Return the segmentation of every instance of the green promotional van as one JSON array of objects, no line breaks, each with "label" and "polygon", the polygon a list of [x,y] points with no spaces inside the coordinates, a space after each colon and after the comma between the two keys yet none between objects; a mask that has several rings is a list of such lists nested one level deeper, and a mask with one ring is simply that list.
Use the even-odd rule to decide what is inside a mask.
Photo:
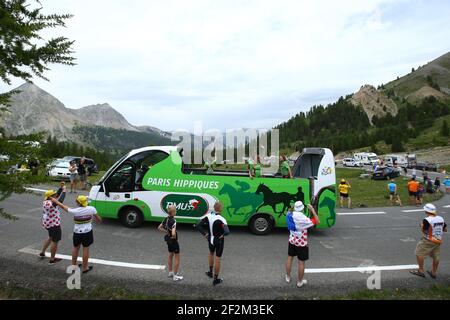
[{"label": "green promotional van", "polygon": [[285,227],[287,210],[292,207],[294,202],[299,200],[316,208],[321,221],[317,228],[331,228],[335,223],[336,217],[335,208],[336,202],[335,185],[336,181],[334,157],[331,150],[323,148],[305,148],[292,167],[293,179],[282,178],[279,174],[264,174],[258,178],[250,178],[247,171],[222,171],[191,167],[183,163],[183,149],[171,146],[158,147],[154,146],[131,151],[120,159],[106,172],[97,185],[92,187],[89,197],[91,205],[96,208],[100,216],[105,218],[120,219],[125,226],[132,228],[140,227],[144,221],[162,221],[167,215],[167,207],[174,204],[177,208],[177,221],[181,223],[196,223],[209,212],[217,201],[223,202],[223,215],[230,226],[248,226],[251,232],[258,234],[268,234],[275,227]]}]

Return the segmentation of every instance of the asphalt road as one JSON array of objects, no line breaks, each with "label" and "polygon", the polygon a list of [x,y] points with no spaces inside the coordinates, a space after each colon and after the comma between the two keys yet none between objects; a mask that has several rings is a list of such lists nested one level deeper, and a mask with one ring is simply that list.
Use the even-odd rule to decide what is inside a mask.
[{"label": "asphalt road", "polygon": [[[445,241],[441,249],[441,263],[438,280],[418,278],[409,274],[407,269],[416,264],[414,253],[415,246],[421,235],[419,227],[423,214],[418,208],[369,208],[338,211],[337,223],[332,229],[315,231],[310,236],[310,259],[307,264],[307,286],[298,290],[294,283],[286,284],[284,280],[284,265],[287,253],[287,230],[278,229],[268,236],[257,236],[250,234],[246,228],[231,228],[231,234],[226,239],[222,268],[223,284],[215,289],[204,273],[207,268],[207,243],[191,225],[179,225],[179,236],[182,253],[181,272],[185,278],[181,283],[174,283],[166,278],[166,270],[159,270],[123,267],[99,264],[94,264],[94,271],[82,277],[82,286],[106,285],[130,289],[151,294],[196,298],[264,299],[296,297],[314,297],[344,294],[366,288],[367,278],[371,275],[358,269],[345,270],[340,268],[357,268],[363,266],[397,267],[402,270],[381,271],[381,288],[412,288],[426,286],[435,283],[450,285],[450,241]],[[0,282],[9,281],[29,286],[66,290],[66,278],[65,269],[70,263],[65,260],[55,266],[49,266],[30,252],[40,249],[42,241],[47,237],[41,226],[41,212],[42,196],[35,194],[14,195],[0,205],[20,219],[15,221],[0,219]],[[148,223],[138,229],[127,229],[116,220],[106,220],[101,224],[95,226],[95,243],[91,249],[91,257],[109,261],[160,266],[164,266],[166,262],[166,246],[163,240],[163,235],[156,230],[158,224]],[[61,254],[70,255],[73,224],[71,216],[65,215],[62,222],[63,238],[59,250]],[[443,218],[450,222],[450,196],[446,196],[436,204]],[[69,194],[65,204],[74,205],[74,196]],[[427,260],[427,270],[432,262]]]}]

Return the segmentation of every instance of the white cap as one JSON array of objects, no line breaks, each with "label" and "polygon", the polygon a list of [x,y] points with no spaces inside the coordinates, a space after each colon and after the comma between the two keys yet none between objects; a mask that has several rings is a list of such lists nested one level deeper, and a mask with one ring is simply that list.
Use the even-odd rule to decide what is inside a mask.
[{"label": "white cap", "polygon": [[429,203],[427,204],[423,207],[423,208],[425,212],[435,215],[436,213],[436,208],[433,204]]},{"label": "white cap", "polygon": [[297,212],[299,212],[303,211],[304,207],[304,205],[302,201],[299,201],[295,202],[294,206],[294,210]]}]

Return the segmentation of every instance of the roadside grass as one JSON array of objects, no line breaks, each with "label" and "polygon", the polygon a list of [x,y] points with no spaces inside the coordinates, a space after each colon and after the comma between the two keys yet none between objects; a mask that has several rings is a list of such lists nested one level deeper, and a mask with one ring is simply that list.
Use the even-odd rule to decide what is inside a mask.
[{"label": "roadside grass", "polygon": [[129,291],[124,289],[102,286],[97,286],[91,289],[69,290],[62,291],[52,290],[37,290],[34,288],[27,287],[25,288],[20,286],[1,283],[0,286],[0,300],[176,300],[179,298],[175,296],[151,295]]},{"label": "roadside grass", "polygon": [[351,293],[347,295],[339,296],[333,296],[322,298],[320,299],[325,300],[393,300],[450,300],[450,286],[434,285],[428,288],[412,289],[398,289],[400,288],[385,290],[368,290],[368,289]]},{"label": "roadside grass", "polygon": [[[140,293],[120,288],[115,288],[103,286],[97,286],[91,289],[71,290],[62,291],[37,289],[29,287],[26,288],[6,283],[0,283],[0,300],[177,300],[183,298],[178,296],[150,295],[144,293]],[[343,295],[322,296],[314,297],[302,297],[290,296],[280,297],[281,300],[303,299],[326,300],[424,300],[450,300],[450,286],[434,285],[427,288],[411,289],[402,289],[370,290],[366,289]]]},{"label": "roadside grass", "polygon": [[[336,168],[337,182],[338,184],[342,178],[346,179],[351,185],[350,194],[351,200],[352,198],[353,207],[376,207],[391,206],[391,202],[389,200],[389,194],[387,188],[389,181],[385,180],[373,180],[369,178],[361,179],[360,175],[365,172],[363,170],[340,168]],[[409,205],[409,195],[407,189],[407,185],[408,179],[402,176],[394,179],[397,185],[399,196],[404,205]],[[439,193],[440,194],[424,194],[423,203],[432,202],[441,198],[443,194]],[[339,198],[336,205],[339,206]]]}]

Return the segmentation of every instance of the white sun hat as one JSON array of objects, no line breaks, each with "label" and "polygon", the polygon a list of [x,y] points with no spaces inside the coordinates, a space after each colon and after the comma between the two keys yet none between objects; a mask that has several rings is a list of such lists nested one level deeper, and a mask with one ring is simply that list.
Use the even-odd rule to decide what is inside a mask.
[{"label": "white sun hat", "polygon": [[299,201],[295,202],[294,206],[294,210],[297,212],[299,212],[303,211],[304,207],[304,205],[302,201]]},{"label": "white sun hat", "polygon": [[436,215],[436,208],[433,204],[429,203],[427,204],[423,207],[423,209],[424,211],[431,214]]}]

